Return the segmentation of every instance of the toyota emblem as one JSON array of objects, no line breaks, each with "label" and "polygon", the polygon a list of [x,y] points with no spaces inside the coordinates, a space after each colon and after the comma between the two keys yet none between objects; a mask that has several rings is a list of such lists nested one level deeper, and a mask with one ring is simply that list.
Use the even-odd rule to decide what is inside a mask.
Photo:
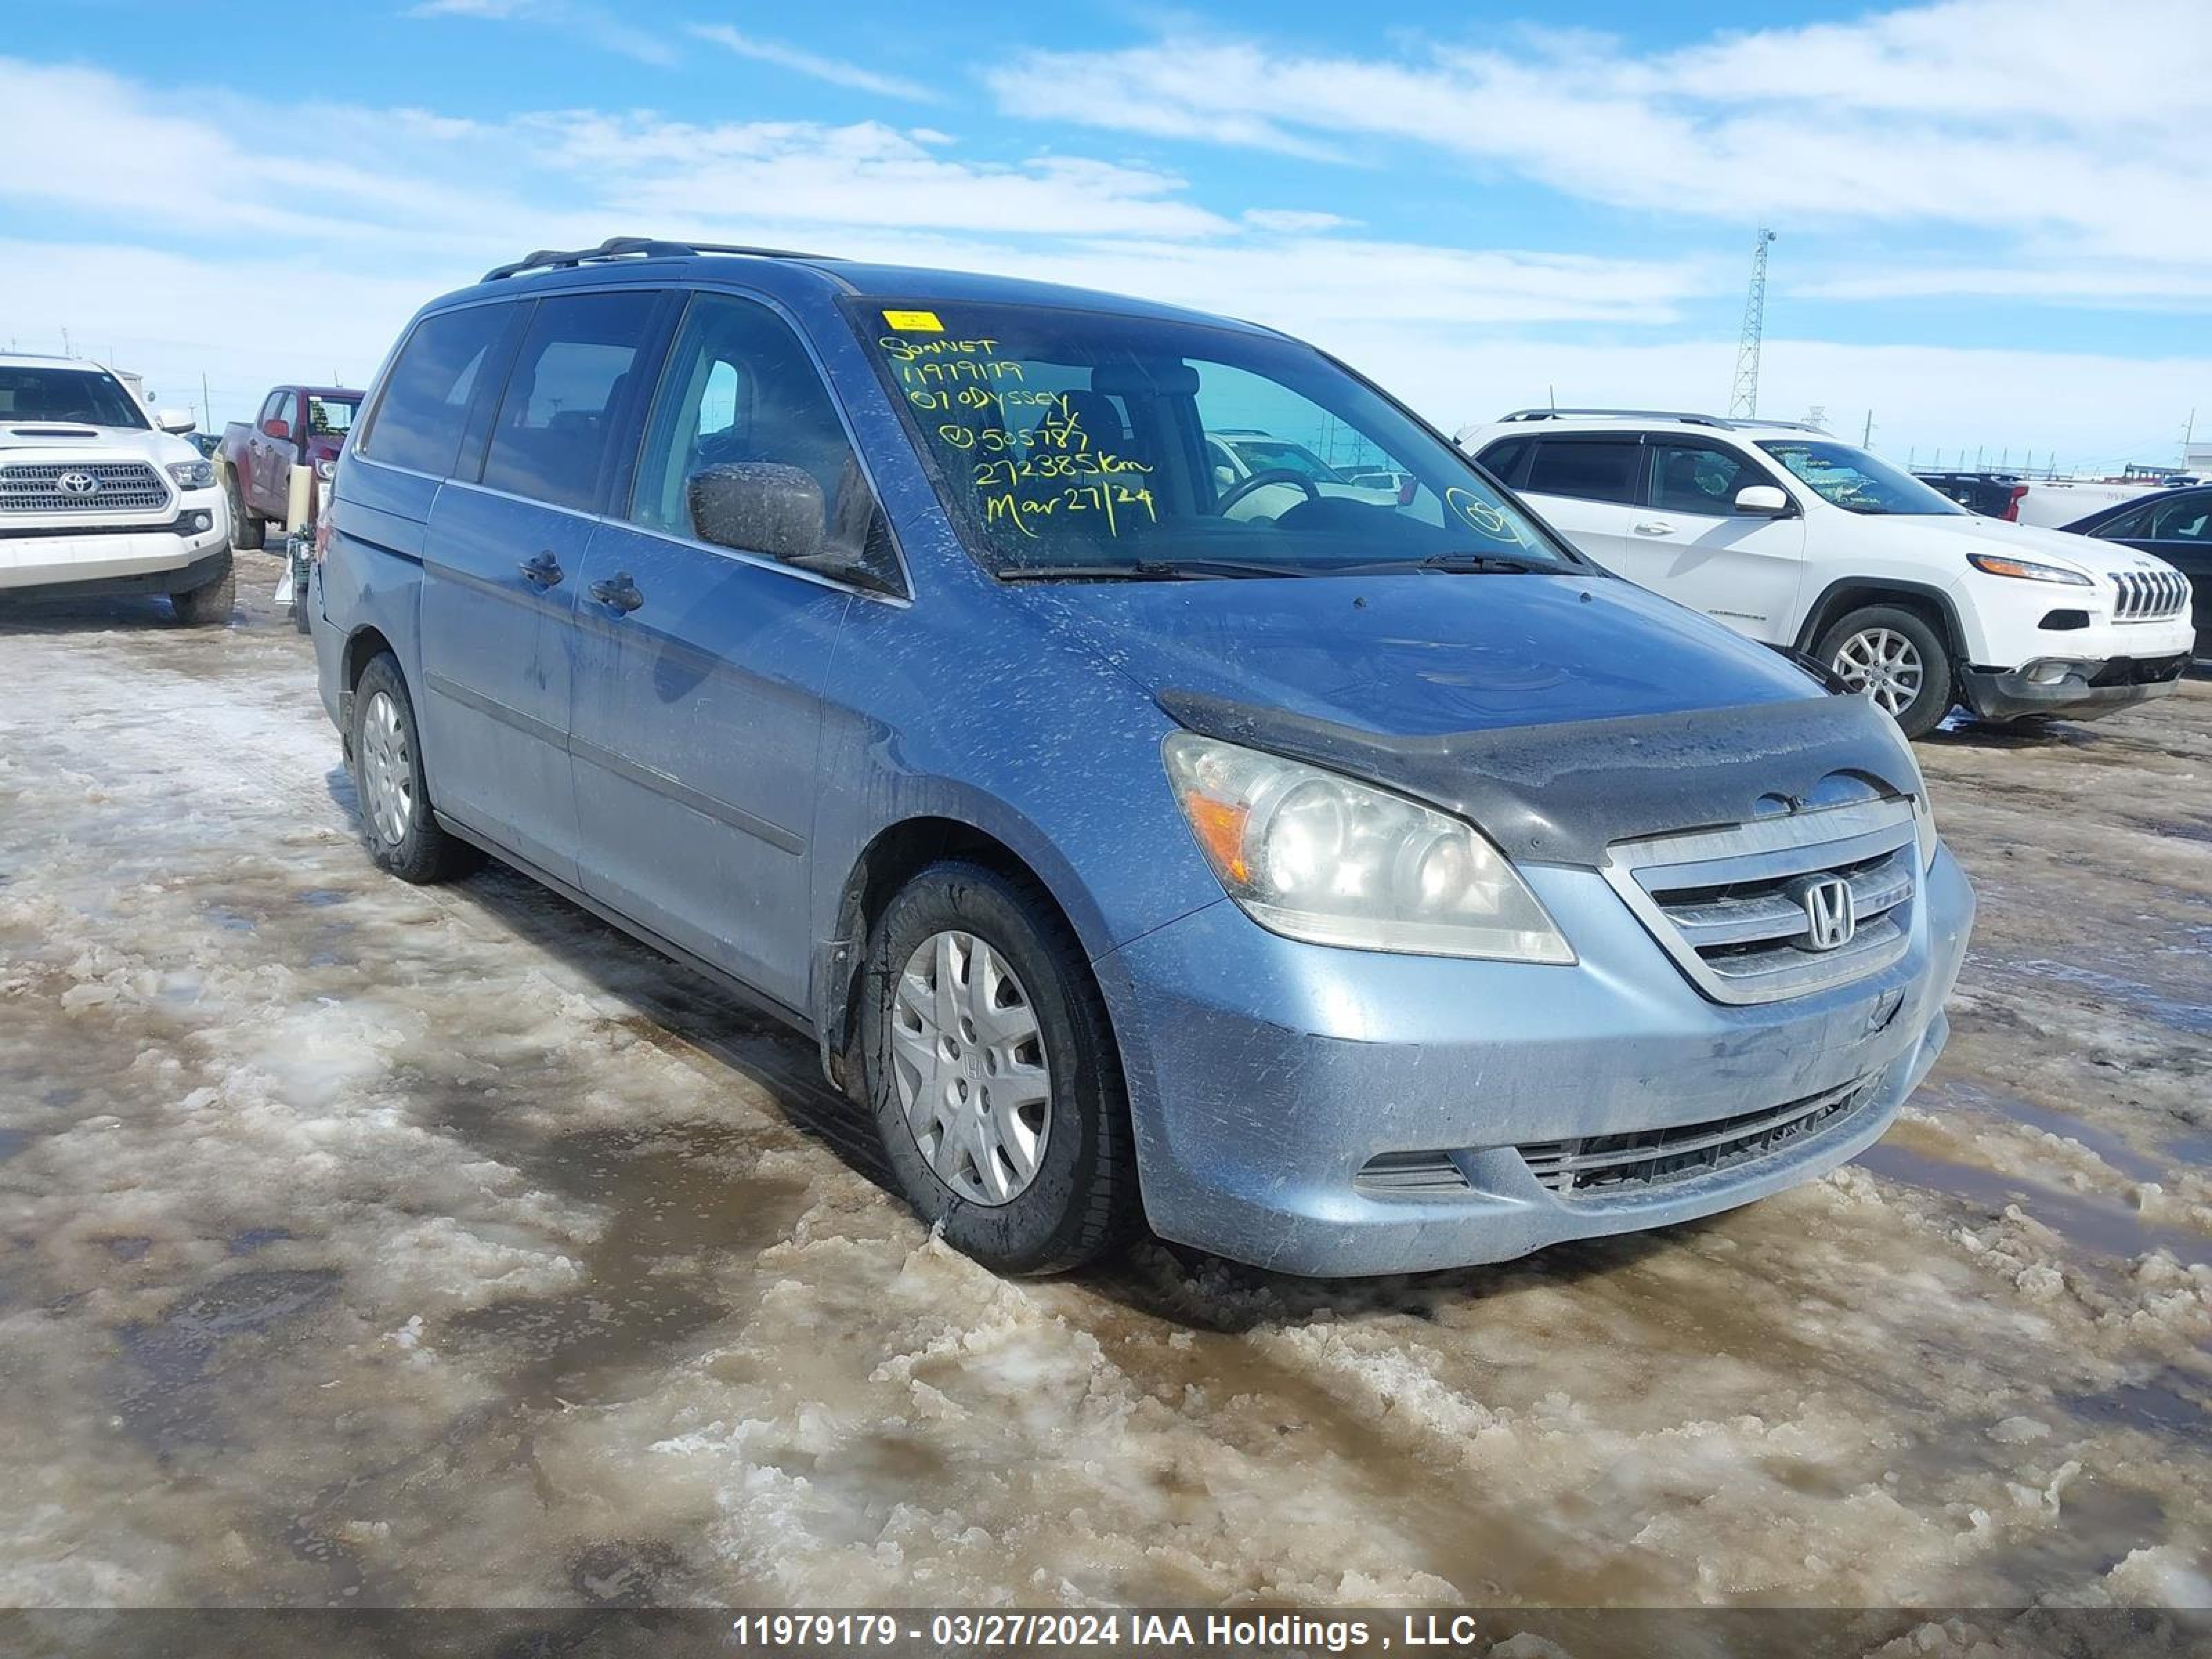
[{"label": "toyota emblem", "polygon": [[56,481],[56,488],[62,494],[74,497],[83,498],[96,495],[100,488],[100,480],[90,471],[77,470],[62,473]]}]

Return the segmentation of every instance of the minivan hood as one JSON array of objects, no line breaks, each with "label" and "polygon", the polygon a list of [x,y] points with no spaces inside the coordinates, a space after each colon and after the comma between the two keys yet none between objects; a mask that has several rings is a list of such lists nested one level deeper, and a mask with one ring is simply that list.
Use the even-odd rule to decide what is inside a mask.
[{"label": "minivan hood", "polygon": [[1426,736],[1826,696],[1809,676],[1779,655],[1626,581],[1598,575],[1407,574],[1370,576],[1039,584],[1013,590],[1153,693],[1183,691],[1396,736]]}]

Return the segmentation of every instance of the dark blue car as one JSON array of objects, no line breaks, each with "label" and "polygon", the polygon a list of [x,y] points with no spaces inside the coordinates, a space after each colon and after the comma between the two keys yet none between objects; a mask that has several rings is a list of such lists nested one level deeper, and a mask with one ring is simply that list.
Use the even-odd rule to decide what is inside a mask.
[{"label": "dark blue car", "polygon": [[[1564,1239],[1660,1224],[1738,1204],[1841,1162],[1877,1136],[1935,1059],[1972,908],[1905,740],[1864,699],[1831,696],[1793,662],[1599,569],[1560,542],[1449,442],[1340,363],[1270,330],[1119,298],[1005,279],[632,240],[526,260],[423,309],[386,366],[339,470],[312,601],[323,694],[358,781],[368,848],[396,876],[430,881],[490,852],[811,1033],[830,1079],[871,1109],[907,1196],[958,1246],[1009,1272],[1070,1267],[1134,1227],[1293,1272],[1376,1273],[1501,1258]],[[1395,489],[1328,492],[1295,468],[1223,479],[1205,434],[1266,433]]]}]

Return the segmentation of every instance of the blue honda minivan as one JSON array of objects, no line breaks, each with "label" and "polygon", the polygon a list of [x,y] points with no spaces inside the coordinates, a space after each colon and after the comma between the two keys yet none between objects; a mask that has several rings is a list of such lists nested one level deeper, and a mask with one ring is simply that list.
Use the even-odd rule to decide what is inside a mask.
[{"label": "blue honda minivan", "polygon": [[[1878,1136],[1936,1059],[1973,908],[1906,743],[1871,704],[1582,558],[1432,428],[1340,362],[1265,327],[1036,283],[634,239],[527,258],[422,309],[386,363],[338,472],[312,601],[323,697],[343,736],[372,856],[404,880],[434,881],[489,853],[811,1034],[829,1079],[872,1113],[904,1195],[955,1244],[1006,1272],[1066,1269],[1135,1228],[1287,1272],[1360,1275],[1504,1259],[1559,1241],[1674,1223],[1750,1200],[1843,1162]],[[1297,464],[1232,469],[1210,434],[1258,433]]]}]

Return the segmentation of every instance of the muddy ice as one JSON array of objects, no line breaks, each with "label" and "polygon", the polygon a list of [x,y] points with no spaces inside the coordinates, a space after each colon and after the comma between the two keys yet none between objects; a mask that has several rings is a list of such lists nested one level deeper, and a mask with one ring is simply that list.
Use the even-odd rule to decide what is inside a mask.
[{"label": "muddy ice", "polygon": [[1962,728],[1921,746],[1943,825],[1983,899],[1948,1054],[1895,1130],[1856,1166],[1708,1224],[1482,1270],[1359,1284],[1286,1280],[1151,1244],[1109,1270],[1059,1283],[1002,1283],[932,1243],[878,1182],[865,1132],[814,1082],[811,1052],[570,907],[497,870],[443,890],[406,889],[368,866],[302,641],[258,603],[222,634],[174,631],[151,605],[98,607],[0,630],[0,1601],[9,1604],[1089,1601],[2203,1605],[2212,1601],[2212,685],[2112,720],[2026,739]]}]

